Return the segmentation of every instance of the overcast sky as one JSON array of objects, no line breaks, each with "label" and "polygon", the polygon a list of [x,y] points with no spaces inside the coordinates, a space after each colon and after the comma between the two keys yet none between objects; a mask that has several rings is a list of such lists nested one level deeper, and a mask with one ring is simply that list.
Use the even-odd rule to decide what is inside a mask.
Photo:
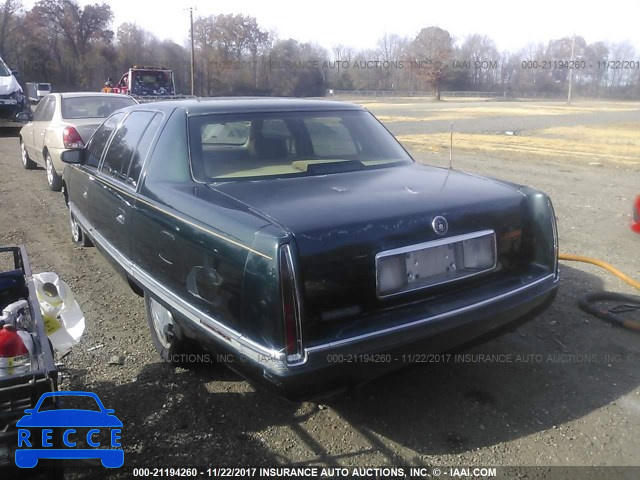
[{"label": "overcast sky", "polygon": [[[450,1],[390,0],[387,7],[382,7],[383,2],[355,0],[296,0],[184,0],[177,2],[165,2],[157,0],[107,0],[115,15],[113,28],[124,22],[134,22],[161,38],[169,38],[183,45],[188,38],[189,24],[188,6],[195,6],[194,17],[221,14],[239,13],[254,16],[263,29],[276,31],[281,39],[292,38],[305,42],[315,42],[328,49],[338,44],[362,49],[375,48],[377,39],[386,32],[412,37],[422,28],[435,25],[449,31],[457,41],[473,33],[486,34],[494,40],[500,50],[516,51],[530,43],[545,42],[575,33],[584,36],[587,42],[628,40],[635,47],[639,58],[622,60],[640,60],[640,0],[610,0],[594,2],[587,1],[537,0],[530,1],[464,0]],[[79,0],[80,4],[99,3],[100,0],[87,1]],[[33,5],[34,0],[23,0],[27,7]]]}]

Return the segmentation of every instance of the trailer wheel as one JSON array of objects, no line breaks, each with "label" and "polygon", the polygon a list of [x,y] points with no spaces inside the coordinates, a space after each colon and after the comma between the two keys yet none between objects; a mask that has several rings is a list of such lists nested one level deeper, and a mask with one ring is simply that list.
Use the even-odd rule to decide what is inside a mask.
[{"label": "trailer wheel", "polygon": [[20,140],[20,144],[21,156],[22,164],[24,169],[32,169],[36,167],[36,163],[32,160],[30,158],[28,154],[25,146],[21,138]]}]

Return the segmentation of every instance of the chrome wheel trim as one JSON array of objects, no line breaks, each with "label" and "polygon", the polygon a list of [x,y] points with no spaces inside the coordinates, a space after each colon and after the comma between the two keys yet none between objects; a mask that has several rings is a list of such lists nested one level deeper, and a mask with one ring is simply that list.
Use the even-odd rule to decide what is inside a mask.
[{"label": "chrome wheel trim", "polygon": [[52,162],[50,157],[47,153],[46,159],[45,157],[46,165],[47,178],[49,185],[52,185],[54,181],[54,174]]},{"label": "chrome wheel trim", "polygon": [[26,166],[28,162],[28,155],[24,144],[21,140],[20,144],[21,148],[21,159],[24,166]]},{"label": "chrome wheel trim", "polygon": [[150,297],[150,313],[155,333],[160,343],[165,349],[169,349],[171,346],[171,341],[166,332],[169,326],[173,324],[173,318],[171,313],[154,299]]},{"label": "chrome wheel trim", "polygon": [[81,235],[80,228],[75,219],[73,215],[73,214],[70,213],[70,221],[72,237],[75,243],[82,241],[81,240]]}]

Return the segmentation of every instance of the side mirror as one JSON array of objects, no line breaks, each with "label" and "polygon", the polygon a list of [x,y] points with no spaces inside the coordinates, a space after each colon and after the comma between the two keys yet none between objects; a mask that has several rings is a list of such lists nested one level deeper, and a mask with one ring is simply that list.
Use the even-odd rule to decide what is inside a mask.
[{"label": "side mirror", "polygon": [[11,72],[12,75],[15,76],[19,75],[19,71],[14,69],[12,69]]},{"label": "side mirror", "polygon": [[61,155],[61,159],[63,163],[70,164],[80,164],[84,163],[86,149],[82,149],[75,149],[63,151]]},{"label": "side mirror", "polygon": [[31,112],[25,111],[16,114],[15,119],[16,122],[23,123],[27,123],[31,121],[33,117],[32,116]]}]

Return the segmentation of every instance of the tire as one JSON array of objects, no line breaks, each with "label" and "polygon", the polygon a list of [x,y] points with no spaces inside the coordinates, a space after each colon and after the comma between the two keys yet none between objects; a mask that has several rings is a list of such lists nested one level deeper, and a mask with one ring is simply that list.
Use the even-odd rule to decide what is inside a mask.
[{"label": "tire", "polygon": [[69,211],[69,217],[71,232],[72,239],[75,244],[80,245],[84,247],[89,247],[93,245],[91,241],[87,236],[80,226],[77,222],[71,211]]},{"label": "tire", "polygon": [[48,152],[45,155],[45,166],[47,175],[47,179],[49,186],[50,190],[55,191],[60,191],[62,187],[62,179],[55,170],[50,156]]},{"label": "tire", "polygon": [[26,148],[21,138],[20,141],[21,159],[23,167],[23,168],[29,170],[29,169],[33,169],[36,167],[36,163],[32,160],[30,158],[26,150]]},{"label": "tire", "polygon": [[153,344],[162,359],[167,363],[171,365],[184,365],[180,358],[182,353],[187,351],[188,342],[179,339],[175,334],[175,326],[172,313],[161,304],[147,292],[145,290],[145,303],[147,318]]}]

